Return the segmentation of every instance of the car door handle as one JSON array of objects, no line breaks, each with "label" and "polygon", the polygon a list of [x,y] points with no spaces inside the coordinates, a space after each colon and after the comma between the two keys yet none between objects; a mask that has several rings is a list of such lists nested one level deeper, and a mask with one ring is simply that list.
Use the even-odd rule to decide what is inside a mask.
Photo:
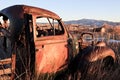
[{"label": "car door handle", "polygon": [[39,49],[35,49],[35,51],[39,51]]},{"label": "car door handle", "polygon": [[44,45],[40,45],[42,46],[36,48],[35,51],[38,51],[44,48]]}]

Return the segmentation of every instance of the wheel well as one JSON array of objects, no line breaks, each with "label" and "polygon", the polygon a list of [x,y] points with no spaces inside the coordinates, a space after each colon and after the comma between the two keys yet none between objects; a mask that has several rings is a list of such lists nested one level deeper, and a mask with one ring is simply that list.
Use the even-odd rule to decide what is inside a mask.
[{"label": "wheel well", "polygon": [[104,58],[103,61],[104,65],[106,66],[110,66],[114,65],[115,60],[114,59],[112,56],[108,56]]}]

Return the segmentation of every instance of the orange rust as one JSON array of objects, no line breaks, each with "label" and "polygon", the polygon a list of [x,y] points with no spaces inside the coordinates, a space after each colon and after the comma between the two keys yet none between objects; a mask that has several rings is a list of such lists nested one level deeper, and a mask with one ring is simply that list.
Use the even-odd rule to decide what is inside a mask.
[{"label": "orange rust", "polygon": [[[36,69],[37,73],[46,73],[46,72],[48,73],[53,72],[57,72],[60,68],[62,66],[67,63],[66,62],[66,61],[68,57],[68,53],[67,49],[68,50],[66,46],[67,44],[66,39],[64,40],[60,39],[62,38],[56,39],[58,38],[54,39],[56,38],[52,39],[47,39],[43,41],[37,40],[35,43],[37,51],[36,52]],[[63,37],[65,37],[64,35]]]}]

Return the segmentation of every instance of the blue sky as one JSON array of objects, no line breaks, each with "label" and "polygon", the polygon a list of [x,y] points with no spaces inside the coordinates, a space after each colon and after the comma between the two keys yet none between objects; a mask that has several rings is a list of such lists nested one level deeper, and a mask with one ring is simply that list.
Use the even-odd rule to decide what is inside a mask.
[{"label": "blue sky", "polygon": [[107,20],[116,22],[120,22],[120,0],[0,0],[0,10],[6,7],[18,4],[23,4],[39,7],[47,9],[52,11],[56,13],[64,20],[73,20],[84,19],[82,18],[87,19],[92,19],[103,20]]}]

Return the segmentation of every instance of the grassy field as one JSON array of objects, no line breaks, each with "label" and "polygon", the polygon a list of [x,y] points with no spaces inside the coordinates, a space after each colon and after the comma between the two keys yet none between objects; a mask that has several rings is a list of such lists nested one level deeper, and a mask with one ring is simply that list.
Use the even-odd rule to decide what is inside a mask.
[{"label": "grassy field", "polygon": [[[32,79],[35,80],[120,80],[120,75],[119,77],[120,71],[120,42],[108,42],[111,40],[120,40],[120,36],[115,34],[110,34],[110,36],[107,35],[109,34],[105,34],[104,36],[106,40],[104,41],[108,44],[106,45],[113,49],[116,55],[116,62],[114,64],[107,68],[102,68],[103,64],[102,61],[97,61],[93,63],[87,63],[87,65],[85,66],[81,66],[80,64],[74,65],[75,64],[70,64],[68,68],[65,70],[61,72],[53,74],[48,74],[39,76],[39,79],[35,78]],[[16,75],[19,76],[14,80],[23,80],[19,78],[20,76],[21,75]],[[79,67],[83,69],[82,73],[81,70],[80,71]],[[95,34],[97,38],[98,37],[100,36]],[[92,68],[94,70],[91,70],[91,66]]]}]

